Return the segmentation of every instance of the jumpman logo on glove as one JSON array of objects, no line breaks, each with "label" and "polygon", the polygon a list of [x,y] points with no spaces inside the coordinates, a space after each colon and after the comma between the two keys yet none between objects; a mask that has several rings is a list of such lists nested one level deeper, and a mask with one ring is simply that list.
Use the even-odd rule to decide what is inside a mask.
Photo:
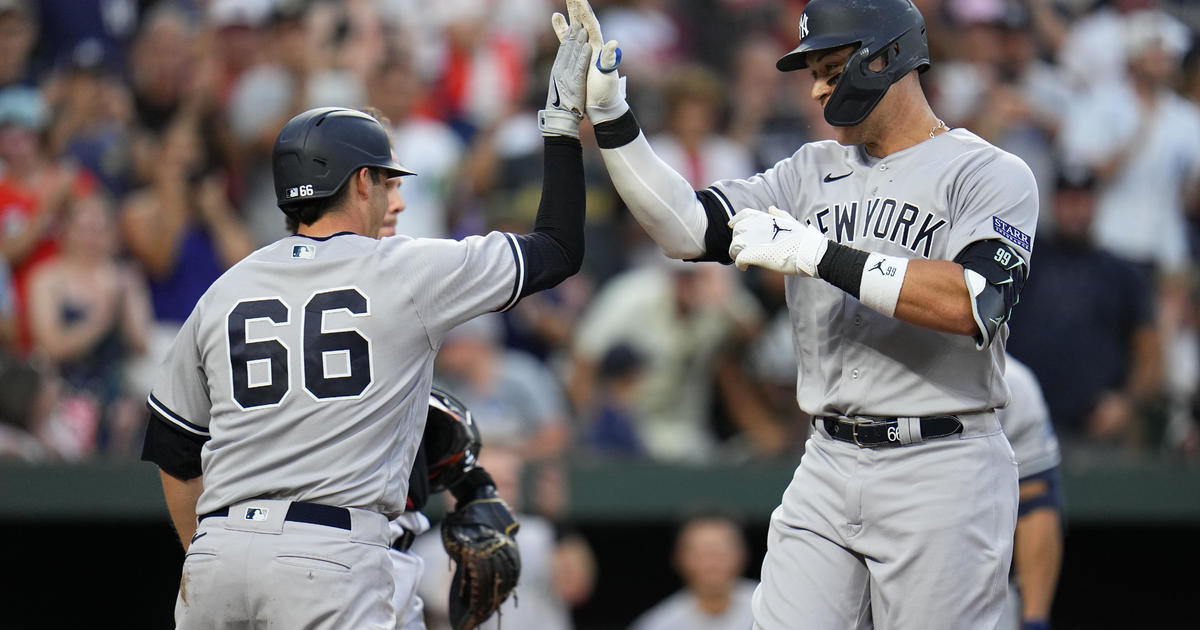
[{"label": "jumpman logo on glove", "polygon": [[792,228],[784,228],[779,225],[777,220],[773,220],[773,227],[774,231],[772,237],[772,241],[776,238],[780,232],[787,231],[792,231]]}]

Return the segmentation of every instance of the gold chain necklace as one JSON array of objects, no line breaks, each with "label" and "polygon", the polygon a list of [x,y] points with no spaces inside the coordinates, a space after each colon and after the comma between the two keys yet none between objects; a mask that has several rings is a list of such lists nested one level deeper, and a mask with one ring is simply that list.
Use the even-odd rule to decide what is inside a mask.
[{"label": "gold chain necklace", "polygon": [[936,133],[939,129],[949,131],[949,129],[944,122],[944,121],[939,118],[936,125],[930,130],[929,135],[931,139],[935,137]]}]

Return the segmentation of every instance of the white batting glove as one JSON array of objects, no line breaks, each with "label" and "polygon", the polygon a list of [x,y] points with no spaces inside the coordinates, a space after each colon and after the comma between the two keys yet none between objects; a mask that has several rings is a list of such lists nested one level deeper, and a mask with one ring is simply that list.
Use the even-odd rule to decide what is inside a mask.
[{"label": "white batting glove", "polygon": [[587,32],[592,53],[587,78],[587,117],[594,124],[610,121],[620,117],[630,109],[626,101],[625,80],[616,70],[621,60],[621,52],[616,40],[604,42],[600,26],[593,10],[587,0],[567,0],[568,8],[573,17],[578,14]]},{"label": "white batting glove", "polygon": [[559,48],[551,69],[546,106],[538,115],[539,128],[544,136],[568,136],[578,138],[578,126],[585,110],[585,90],[592,48],[588,44],[588,34],[573,11],[570,25],[562,13],[553,13],[552,26],[560,42]]},{"label": "white batting glove", "polygon": [[817,228],[799,221],[791,215],[772,205],[767,212],[748,208],[737,213],[729,223],[733,233],[729,254],[741,271],[753,265],[791,275],[802,274],[817,278],[817,264],[827,250],[829,241]]}]

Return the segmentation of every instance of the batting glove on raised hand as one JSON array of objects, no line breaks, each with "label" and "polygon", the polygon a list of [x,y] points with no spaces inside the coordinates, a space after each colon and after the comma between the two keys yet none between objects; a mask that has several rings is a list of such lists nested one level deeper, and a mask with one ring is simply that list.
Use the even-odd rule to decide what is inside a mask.
[{"label": "batting glove on raised hand", "polygon": [[559,48],[551,70],[546,104],[546,108],[538,112],[539,128],[544,136],[568,136],[578,138],[578,125],[582,118],[585,108],[585,93],[591,49],[588,44],[588,35],[579,18],[573,12],[570,24],[560,12],[552,15],[552,26],[560,42]]},{"label": "batting glove on raised hand", "polygon": [[791,275],[802,274],[818,278],[817,265],[827,250],[829,241],[817,228],[799,221],[791,215],[771,205],[767,212],[746,208],[737,213],[728,224],[733,230],[729,254],[741,271],[753,265]]},{"label": "batting glove on raised hand", "polygon": [[621,52],[616,40],[604,42],[600,26],[593,10],[587,0],[566,0],[573,19],[578,14],[587,32],[592,54],[587,77],[587,116],[594,125],[619,118],[630,108],[626,102],[625,79],[616,72],[621,60]]}]

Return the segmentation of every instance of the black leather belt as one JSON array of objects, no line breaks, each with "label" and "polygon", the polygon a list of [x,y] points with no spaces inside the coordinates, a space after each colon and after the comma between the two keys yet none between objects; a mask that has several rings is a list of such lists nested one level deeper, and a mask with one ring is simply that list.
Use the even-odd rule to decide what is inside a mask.
[{"label": "black leather belt", "polygon": [[900,424],[905,420],[894,418],[863,418],[819,416],[814,419],[823,423],[826,431],[832,438],[855,444],[861,447],[872,448],[884,446],[899,446],[961,433],[963,429],[962,423],[956,415],[914,418],[919,421],[920,431],[920,439],[905,439]]},{"label": "black leather belt", "polygon": [[[291,502],[283,520],[288,521],[322,525],[351,531],[351,517],[348,508],[313,503],[297,502]],[[233,517],[249,521],[266,520],[266,508],[255,507],[251,502],[243,507],[244,512]],[[199,516],[199,520],[211,517],[230,517],[228,508],[224,508]]]},{"label": "black leather belt", "polygon": [[413,532],[407,529],[404,529],[404,533],[391,543],[391,548],[401,552],[406,552],[411,548],[416,536]]}]

